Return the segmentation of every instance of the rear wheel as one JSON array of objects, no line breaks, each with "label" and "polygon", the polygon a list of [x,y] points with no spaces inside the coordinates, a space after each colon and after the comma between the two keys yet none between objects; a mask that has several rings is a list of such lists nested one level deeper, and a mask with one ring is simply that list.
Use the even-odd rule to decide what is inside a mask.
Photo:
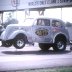
[{"label": "rear wheel", "polygon": [[55,42],[54,47],[53,47],[55,51],[65,51],[66,47],[66,40],[59,38],[61,39],[57,39]]},{"label": "rear wheel", "polygon": [[16,39],[15,37],[14,44],[13,43],[14,47],[18,49],[22,49],[25,45],[25,39],[21,37],[17,37]]},{"label": "rear wheel", "polygon": [[50,48],[50,45],[48,44],[43,43],[39,43],[39,48],[40,46],[41,50],[46,51]]}]

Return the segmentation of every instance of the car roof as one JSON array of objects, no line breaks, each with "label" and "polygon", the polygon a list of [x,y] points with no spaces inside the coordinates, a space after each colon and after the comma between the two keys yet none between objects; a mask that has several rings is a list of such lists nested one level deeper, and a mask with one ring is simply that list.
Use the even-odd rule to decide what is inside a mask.
[{"label": "car roof", "polygon": [[38,17],[34,18],[30,18],[35,20],[38,19],[45,19],[56,20],[63,22],[65,22],[61,19],[55,18],[43,17]]}]

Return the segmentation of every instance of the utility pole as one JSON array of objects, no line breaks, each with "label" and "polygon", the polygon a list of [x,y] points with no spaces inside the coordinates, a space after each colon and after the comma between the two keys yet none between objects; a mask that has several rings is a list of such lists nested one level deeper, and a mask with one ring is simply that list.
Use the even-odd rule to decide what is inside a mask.
[{"label": "utility pole", "polygon": [[15,12],[16,10],[16,19],[17,17],[18,6],[20,5],[20,0],[12,0],[11,3],[12,1],[12,6],[16,8]]},{"label": "utility pole", "polygon": [[62,7],[61,9],[61,20],[62,18]]}]

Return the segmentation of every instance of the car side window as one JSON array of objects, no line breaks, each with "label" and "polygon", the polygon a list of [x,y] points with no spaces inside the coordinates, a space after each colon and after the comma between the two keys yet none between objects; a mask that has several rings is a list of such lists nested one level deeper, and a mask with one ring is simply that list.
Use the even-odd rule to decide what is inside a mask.
[{"label": "car side window", "polygon": [[50,20],[49,19],[45,19],[44,22],[45,22],[45,26],[50,26]]},{"label": "car side window", "polygon": [[52,26],[55,27],[61,27],[61,22],[56,20],[53,20],[52,22]]},{"label": "car side window", "polygon": [[38,19],[37,21],[37,25],[44,26],[49,26],[50,24],[50,20],[46,19]]}]

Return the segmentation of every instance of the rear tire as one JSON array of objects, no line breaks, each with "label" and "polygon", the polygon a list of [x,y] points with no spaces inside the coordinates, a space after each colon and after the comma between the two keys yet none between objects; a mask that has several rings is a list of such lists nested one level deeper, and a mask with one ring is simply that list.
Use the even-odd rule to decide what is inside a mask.
[{"label": "rear tire", "polygon": [[65,51],[66,47],[66,40],[59,38],[61,39],[58,39],[56,40],[54,45],[53,48],[55,51]]},{"label": "rear tire", "polygon": [[39,43],[39,48],[40,46],[41,50],[46,51],[50,48],[50,45],[48,44],[43,43]]},{"label": "rear tire", "polygon": [[20,37],[15,38],[15,39],[13,44],[16,49],[22,49],[25,45],[25,39],[24,38],[19,36]]}]

